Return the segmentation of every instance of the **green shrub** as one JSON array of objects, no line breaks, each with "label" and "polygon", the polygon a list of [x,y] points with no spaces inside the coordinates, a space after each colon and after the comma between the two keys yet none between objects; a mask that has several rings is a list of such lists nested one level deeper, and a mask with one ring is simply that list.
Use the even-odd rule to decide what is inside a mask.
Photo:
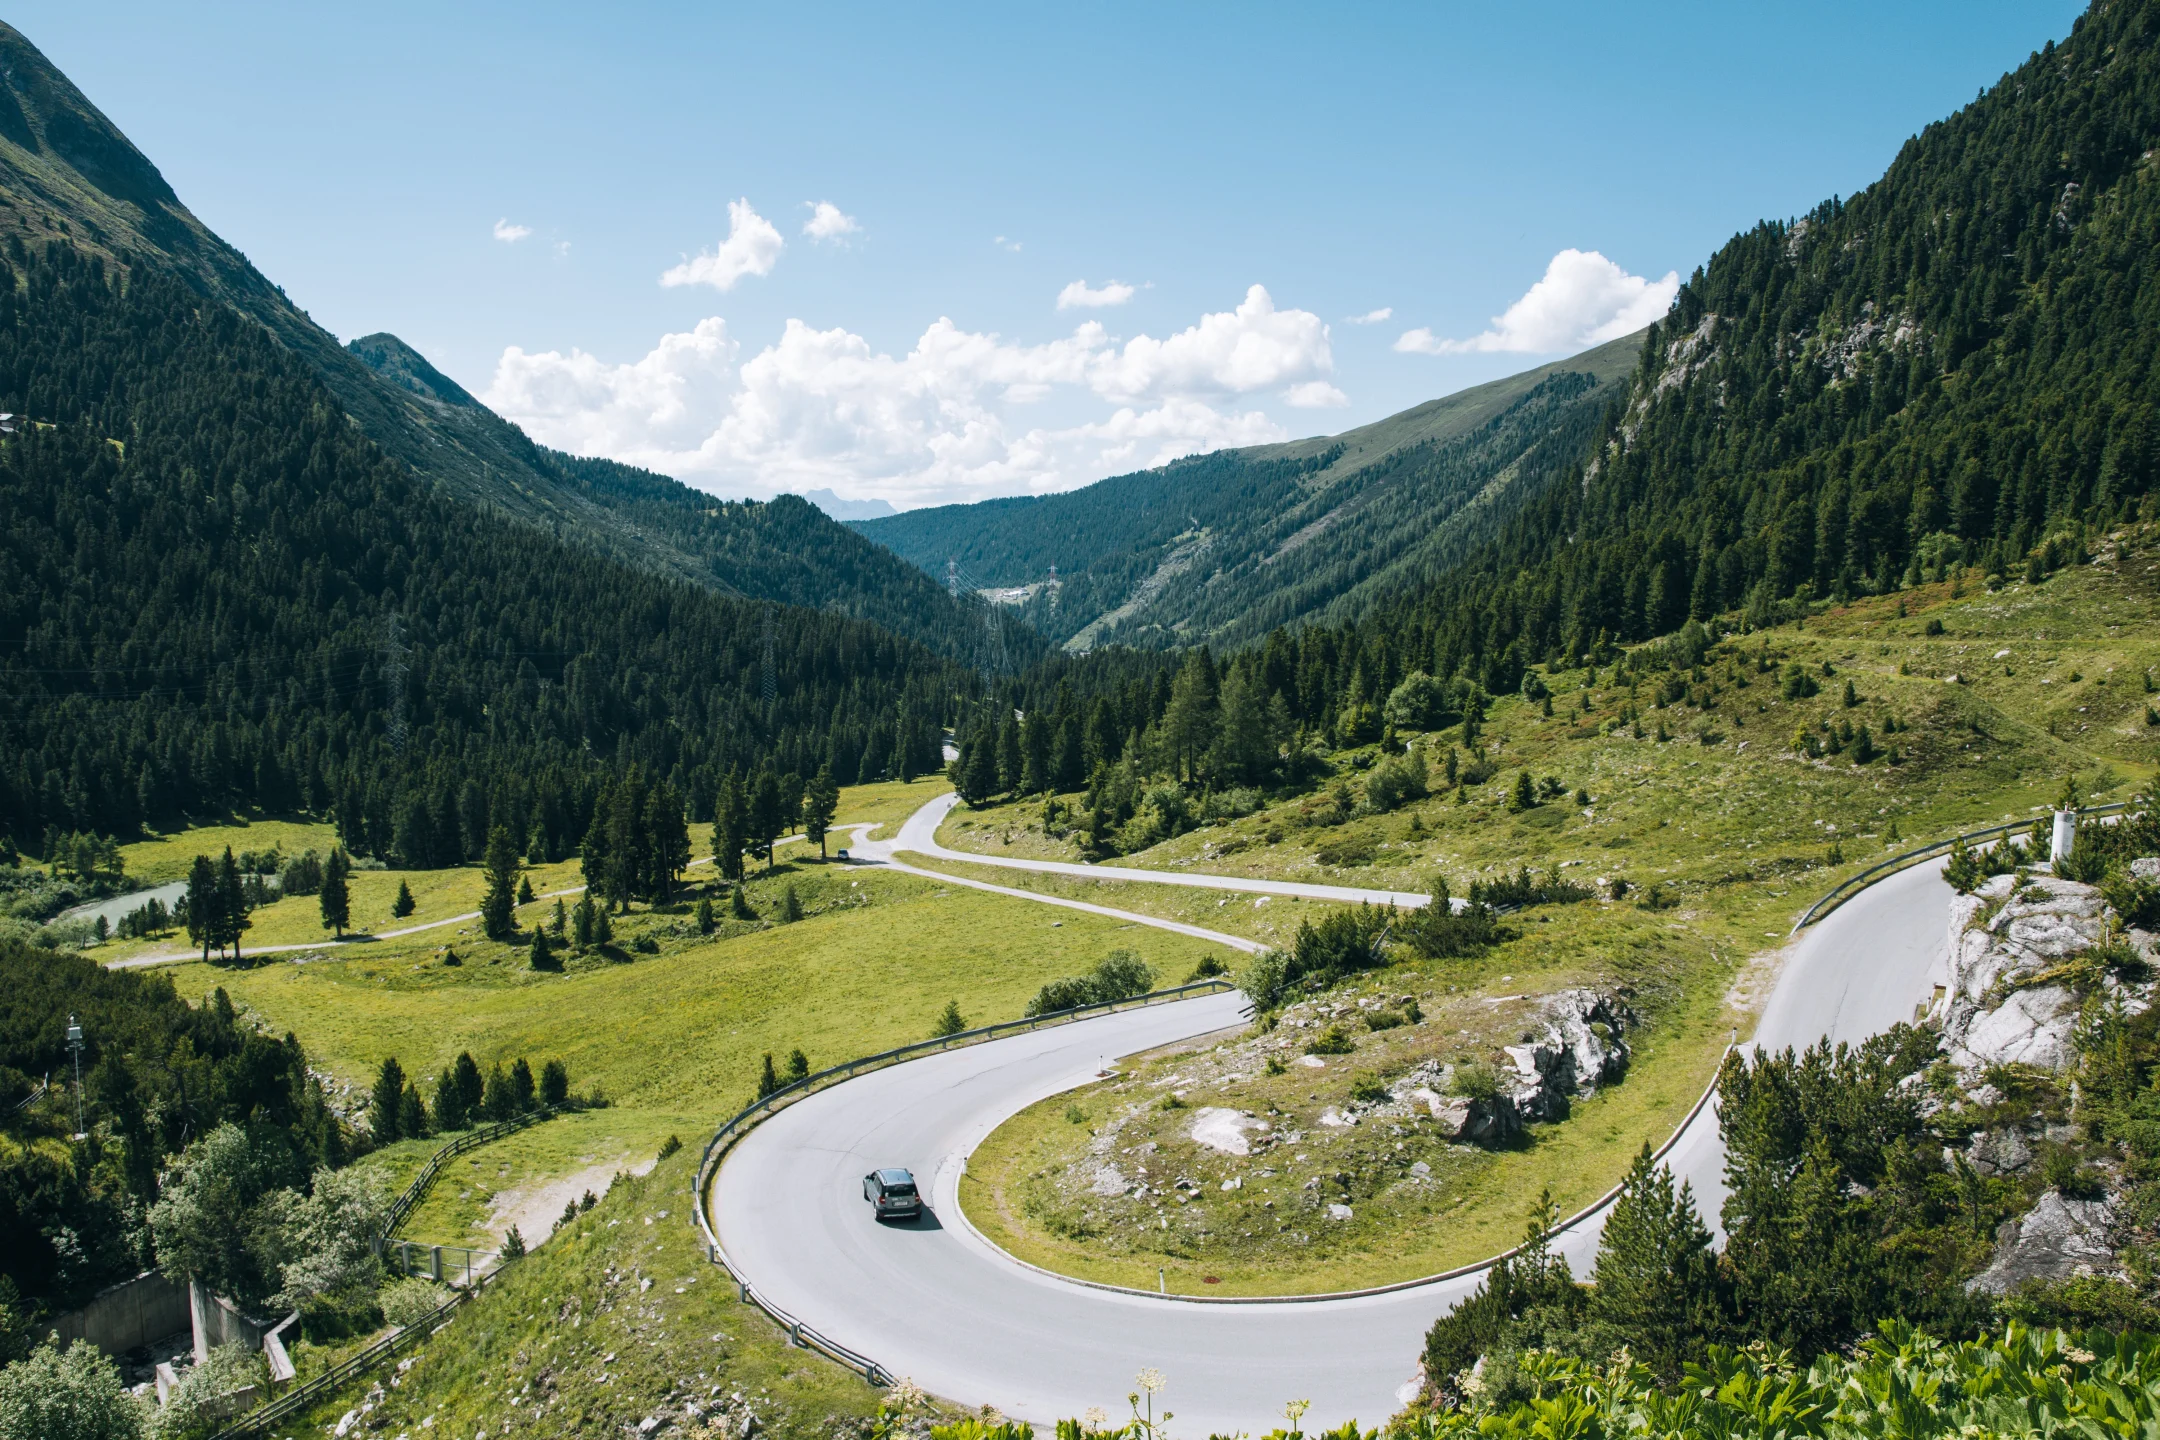
[{"label": "green shrub", "polygon": [[1355,1043],[1340,1025],[1331,1025],[1306,1046],[1306,1053],[1313,1055],[1344,1055],[1355,1053]]},{"label": "green shrub", "polygon": [[380,1307],[386,1322],[394,1326],[403,1327],[423,1322],[450,1299],[449,1293],[434,1282],[421,1277],[407,1277],[392,1282],[384,1287],[380,1296]]}]

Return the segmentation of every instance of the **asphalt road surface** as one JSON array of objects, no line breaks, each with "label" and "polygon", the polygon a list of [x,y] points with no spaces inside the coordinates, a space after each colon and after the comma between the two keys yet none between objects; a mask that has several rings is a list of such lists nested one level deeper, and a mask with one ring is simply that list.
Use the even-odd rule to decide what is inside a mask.
[{"label": "asphalt road surface", "polygon": [[[807,1098],[756,1128],[729,1156],[712,1187],[712,1218],[731,1263],[771,1301],[828,1336],[937,1394],[1045,1424],[1098,1406],[1117,1417],[1141,1367],[1158,1367],[1169,1379],[1160,1399],[1182,1433],[1262,1433],[1278,1424],[1285,1400],[1309,1398],[1314,1431],[1354,1418],[1375,1424],[1405,1401],[1428,1324],[1482,1282],[1476,1275],[1369,1295],[1306,1302],[1210,1303],[1094,1288],[1028,1268],[982,1240],[960,1215],[956,1189],[965,1158],[1005,1117],[1093,1077],[1115,1057],[1243,1024],[1241,996],[1220,995],[1128,1012],[940,1054],[859,1078]],[[1792,945],[1754,1040],[1778,1050],[1824,1037],[1854,1042],[1908,1017],[1944,976],[1949,894],[1936,863],[1900,873],[1857,895]],[[1713,1221],[1724,1194],[1714,1108],[1706,1107],[1667,1155]],[[863,1174],[889,1164],[911,1167],[926,1188],[932,1213],[917,1224],[878,1225],[860,1196]],[[1588,1271],[1602,1214],[1575,1224],[1559,1244],[1581,1275]]]}]

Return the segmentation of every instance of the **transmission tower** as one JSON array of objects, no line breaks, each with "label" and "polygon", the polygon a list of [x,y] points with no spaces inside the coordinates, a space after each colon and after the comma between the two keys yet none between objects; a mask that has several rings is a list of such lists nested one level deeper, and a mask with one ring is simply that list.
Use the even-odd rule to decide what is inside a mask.
[{"label": "transmission tower", "polygon": [[394,754],[402,754],[407,736],[405,713],[405,682],[409,667],[401,631],[401,617],[395,609],[386,613],[383,644],[387,712],[386,733]]},{"label": "transmission tower", "polygon": [[946,582],[949,596],[957,600],[961,592],[961,584],[958,563],[956,558],[948,558]]}]

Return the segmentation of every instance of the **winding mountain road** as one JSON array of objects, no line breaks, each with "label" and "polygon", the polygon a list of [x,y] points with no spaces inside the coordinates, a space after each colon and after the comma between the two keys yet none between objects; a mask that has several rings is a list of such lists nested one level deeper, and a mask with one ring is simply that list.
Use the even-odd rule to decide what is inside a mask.
[{"label": "winding mountain road", "polygon": [[[1076,1283],[1025,1266],[983,1240],[962,1217],[956,1193],[966,1156],[1003,1120],[1033,1102],[1086,1082],[1114,1057],[1242,1025],[1241,997],[1229,994],[1140,1009],[952,1051],[866,1075],[804,1099],[757,1127],[729,1154],[710,1190],[711,1218],[732,1265],[770,1300],[818,1330],[936,1393],[1043,1423],[1099,1406],[1117,1415],[1139,1369],[1154,1365],[1169,1377],[1164,1403],[1184,1433],[1262,1433],[1278,1424],[1284,1400],[1309,1397],[1315,1430],[1354,1418],[1374,1424],[1406,1399],[1426,1327],[1482,1281],[1474,1274],[1377,1293],[1318,1300],[1230,1303],[1135,1294]],[[1948,896],[1938,862],[1896,874],[1857,895],[1791,946],[1753,1042],[1768,1047],[1862,1039],[1911,1014],[1944,972]],[[916,1226],[878,1226],[860,1198],[860,1177],[873,1166],[907,1164],[926,1185],[933,1214]],[[1705,1106],[1666,1154],[1713,1220],[1725,1196],[1714,1108]],[[1589,1269],[1603,1212],[1571,1224],[1558,1245],[1581,1274]],[[921,849],[921,812],[887,849]],[[1201,879],[1136,872],[1128,877],[1183,884]]]},{"label": "winding mountain road", "polygon": [[944,860],[1087,879],[1130,881],[1215,890],[1416,908],[1430,903],[1429,894],[1285,881],[993,856],[948,849],[936,840],[936,830],[960,799],[957,793],[946,793],[914,812],[903,824],[896,838],[889,841],[858,840],[850,855],[883,859],[900,850]]}]

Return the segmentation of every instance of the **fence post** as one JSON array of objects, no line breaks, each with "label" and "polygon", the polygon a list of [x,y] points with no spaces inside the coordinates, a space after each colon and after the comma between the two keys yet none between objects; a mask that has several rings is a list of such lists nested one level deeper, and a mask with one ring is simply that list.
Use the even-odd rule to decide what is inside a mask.
[{"label": "fence post", "polygon": [[439,1284],[443,1278],[443,1247],[438,1244],[431,1246],[430,1254],[430,1266],[431,1278]]}]

